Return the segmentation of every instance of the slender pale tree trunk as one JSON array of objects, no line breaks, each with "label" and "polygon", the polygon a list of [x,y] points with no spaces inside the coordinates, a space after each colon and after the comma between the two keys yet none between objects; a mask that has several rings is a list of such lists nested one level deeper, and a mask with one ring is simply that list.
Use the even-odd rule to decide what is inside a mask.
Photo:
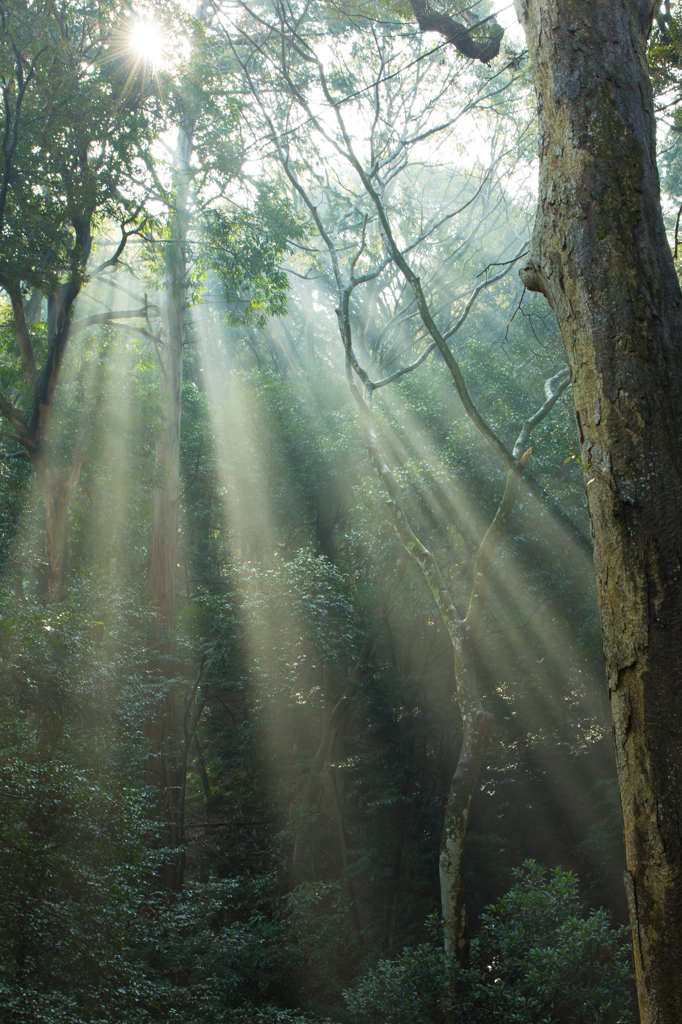
[{"label": "slender pale tree trunk", "polygon": [[[182,127],[178,130],[174,170],[174,207],[171,214],[169,239],[164,249],[165,275],[165,292],[163,297],[164,345],[161,354],[159,393],[162,423],[156,450],[157,483],[154,491],[151,535],[148,568],[148,585],[161,621],[170,628],[174,626],[178,548],[182,369],[187,297],[187,264],[186,253],[192,133],[191,128]],[[164,705],[158,709],[156,719],[147,725],[152,747],[145,767],[145,778],[157,789],[157,808],[168,824],[168,846],[175,850],[183,844],[182,811],[180,805],[184,791],[177,738],[177,692],[172,686],[166,694]],[[170,890],[179,890],[182,886],[184,867],[184,851],[177,858],[165,865],[161,873],[161,881]]]},{"label": "slender pale tree trunk", "polygon": [[[443,355],[465,409],[474,423],[489,442],[503,457],[507,467],[505,489],[493,519],[478,548],[473,569],[473,580],[468,609],[463,618],[458,614],[453,597],[442,575],[436,559],[414,532],[408,520],[399,483],[382,453],[371,410],[372,393],[375,387],[357,362],[352,345],[349,306],[352,284],[343,291],[336,313],[346,352],[346,370],[349,386],[356,402],[370,462],[387,494],[394,527],[404,549],[421,570],[453,645],[457,694],[463,729],[460,757],[452,780],[445,812],[439,859],[439,868],[445,949],[463,963],[468,957],[467,915],[463,890],[463,854],[471,802],[482,770],[486,744],[493,718],[483,707],[476,679],[474,648],[479,634],[485,605],[489,568],[495,551],[509,522],[519,491],[522,475],[531,452],[527,446],[533,429],[551,410],[568,385],[568,377],[565,369],[545,383],[545,403],[524,423],[512,452],[508,452],[474,407],[455,357],[434,322],[420,282],[396,245],[383,206],[377,201],[378,212],[383,219],[385,240],[391,254],[411,286],[424,323]],[[362,391],[356,377],[364,376]]]},{"label": "slender pale tree trunk", "polygon": [[[181,790],[179,768],[181,757],[177,742],[177,723],[176,690],[172,688],[167,691],[163,701],[159,703],[154,715],[145,724],[145,734],[149,742],[149,751],[145,759],[144,770],[144,783],[153,791],[156,814],[166,825],[165,845],[175,851],[179,844],[178,800]],[[182,872],[182,856],[174,855],[172,859],[165,861],[159,868],[159,879],[163,887],[172,891],[180,889],[180,879]]]},{"label": "slender pale tree trunk", "polygon": [[192,147],[191,129],[180,128],[177,136],[175,172],[175,207],[171,219],[170,238],[165,248],[166,284],[164,299],[165,345],[162,355],[159,391],[162,420],[162,433],[157,443],[156,456],[158,480],[154,492],[148,578],[149,588],[163,621],[172,627],[174,623],[178,545],[182,368],[187,296],[186,277],[186,245],[187,239],[190,162]]},{"label": "slender pale tree trunk", "polygon": [[403,504],[400,485],[381,452],[369,404],[363,401],[357,386],[351,385],[357,401],[369,458],[389,497],[389,505],[395,530],[404,549],[420,568],[453,644],[457,700],[462,720],[462,744],[457,766],[452,779],[445,811],[439,858],[439,873],[445,949],[463,963],[468,957],[468,930],[465,898],[463,888],[463,856],[471,802],[478,785],[493,717],[483,706],[477,684],[474,655],[474,647],[479,634],[485,603],[489,568],[495,551],[507,526],[518,496],[522,474],[531,451],[523,451],[522,441],[527,441],[533,426],[552,408],[561,391],[550,392],[547,403],[524,427],[514,450],[513,467],[508,470],[505,489],[493,520],[479,546],[473,569],[473,584],[467,613],[462,619],[457,612],[454,600],[432,552],[424,546],[411,527]]},{"label": "slender pale tree trunk", "polygon": [[472,645],[466,628],[463,623],[458,630],[460,635],[455,647],[455,673],[463,726],[462,745],[456,769],[452,779],[445,810],[439,857],[439,876],[444,932],[444,947],[460,960],[466,957],[469,939],[467,912],[463,883],[464,865],[464,850],[471,802],[483,769],[487,741],[494,717],[483,708],[477,685]]},{"label": "slender pale tree trunk", "polygon": [[165,299],[166,325],[166,345],[159,383],[159,397],[162,414],[162,432],[156,446],[156,460],[158,479],[154,492],[149,564],[149,587],[162,619],[170,626],[174,625],[178,538],[180,444],[182,369],[182,348],[184,333],[184,298],[171,294],[171,288],[179,286],[178,275],[173,269]]},{"label": "slender pale tree trunk", "polygon": [[538,99],[541,167],[539,205],[529,262],[521,276],[528,288],[545,294],[559,321],[570,365],[593,539],[603,643],[613,715],[613,734],[623,810],[627,858],[627,886],[642,1024],[678,1024],[682,1019],[682,447],[682,299],[662,219],[655,149],[655,119],[645,49],[654,9],[650,3],[610,0],[597,4],[581,0],[517,0],[517,10],[525,30]]}]

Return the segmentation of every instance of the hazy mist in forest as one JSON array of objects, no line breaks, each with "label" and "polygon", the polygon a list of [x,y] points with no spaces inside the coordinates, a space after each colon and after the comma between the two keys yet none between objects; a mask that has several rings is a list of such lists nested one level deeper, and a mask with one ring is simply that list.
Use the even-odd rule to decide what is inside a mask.
[{"label": "hazy mist in forest", "polygon": [[[160,5],[128,13],[108,1],[99,12],[119,33],[108,89],[87,77],[100,67],[90,50],[78,52],[83,121],[102,88],[102,96],[120,89],[116,116],[98,98],[93,121],[124,115],[124,140],[107,157],[121,172],[91,211],[92,254],[73,271],[82,250],[51,208],[56,270],[74,293],[41,443],[49,456],[49,472],[28,456],[7,418],[0,464],[1,777],[10,812],[2,832],[1,876],[11,904],[0,972],[0,1016],[12,1022],[187,1021],[288,1024],[304,1011],[314,1020],[457,1021],[441,1000],[454,972],[446,895],[458,870],[468,916],[472,970],[493,970],[484,942],[513,913],[530,936],[550,903],[579,925],[578,955],[591,964],[599,949],[607,988],[621,993],[589,1020],[629,1022],[629,959],[617,926],[628,919],[621,881],[624,858],[585,494],[566,359],[557,323],[544,300],[524,290],[517,271],[526,254],[537,197],[536,124],[521,34],[510,6],[494,15],[507,34],[499,57],[489,64],[467,59],[433,33],[419,34],[406,5]],[[0,390],[29,419],[38,372],[53,356],[58,295],[52,268],[20,273],[14,293],[25,313],[37,370],[30,381],[10,292],[1,296]],[[479,768],[454,831],[461,838],[461,859],[447,877],[440,843],[477,715],[487,719]],[[100,38],[87,13],[68,2],[72,39]],[[59,511],[67,538],[55,555],[45,532]],[[487,2],[451,14],[470,24],[493,17]],[[28,231],[29,213],[17,201],[12,230]],[[90,126],[83,153],[107,146]]]}]

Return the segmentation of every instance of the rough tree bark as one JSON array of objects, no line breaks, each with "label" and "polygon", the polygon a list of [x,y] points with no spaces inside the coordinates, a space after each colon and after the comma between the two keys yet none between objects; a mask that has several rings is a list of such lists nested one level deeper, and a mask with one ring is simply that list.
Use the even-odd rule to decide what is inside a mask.
[{"label": "rough tree bark", "polygon": [[544,293],[556,314],[565,344],[572,379],[593,541],[603,644],[613,716],[613,734],[623,810],[627,859],[627,886],[642,1024],[678,1024],[682,1017],[682,703],[682,397],[682,299],[661,215],[652,93],[644,50],[655,7],[647,0],[612,0],[599,4],[577,0],[515,0],[525,32],[538,99],[541,163],[539,204],[529,261],[521,276],[527,288]]}]

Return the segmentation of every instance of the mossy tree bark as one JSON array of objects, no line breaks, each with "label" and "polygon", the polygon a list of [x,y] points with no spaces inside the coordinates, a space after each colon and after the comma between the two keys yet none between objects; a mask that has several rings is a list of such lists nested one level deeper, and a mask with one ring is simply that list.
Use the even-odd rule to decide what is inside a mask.
[{"label": "mossy tree bark", "polygon": [[644,0],[609,0],[601,5],[580,0],[515,0],[525,30],[538,99],[541,163],[539,204],[529,261],[521,276],[527,288],[544,293],[556,314],[565,344],[572,379],[593,540],[603,643],[613,716],[613,732],[625,828],[628,892],[642,1024],[677,1024],[682,1018],[682,575],[682,352],[682,298],[662,219],[655,149],[655,119],[645,52],[654,6]]}]

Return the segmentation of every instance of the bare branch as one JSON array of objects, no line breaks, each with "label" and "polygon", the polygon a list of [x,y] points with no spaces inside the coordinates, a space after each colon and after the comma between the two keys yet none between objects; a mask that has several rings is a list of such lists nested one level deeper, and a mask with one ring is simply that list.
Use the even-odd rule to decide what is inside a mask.
[{"label": "bare branch", "polygon": [[[504,31],[492,15],[470,26],[464,26],[446,13],[435,11],[427,0],[410,0],[410,4],[421,32],[434,31],[439,33],[463,55],[486,64],[496,57],[499,51]],[[471,30],[484,24],[489,24],[489,36],[483,45],[479,43],[471,36]]]},{"label": "bare branch", "polygon": [[515,466],[508,470],[504,493],[494,518],[481,543],[475,561],[472,591],[468,610],[464,621],[468,628],[471,641],[475,642],[482,620],[488,581],[488,572],[493,555],[511,516],[512,511],[517,499],[523,471],[532,452],[532,448],[526,448],[533,428],[545,418],[566,390],[570,382],[568,367],[546,381],[545,388],[546,400],[534,415],[525,421],[513,450],[513,455],[516,462]]},{"label": "bare branch", "polygon": [[119,310],[92,315],[73,322],[68,327],[70,337],[94,325],[109,323],[118,326],[126,326],[116,322],[120,317],[129,318],[137,318],[141,317],[147,319],[149,310],[158,310],[157,306],[153,304],[147,304],[139,309]]},{"label": "bare branch", "polygon": [[372,384],[372,389],[377,389],[391,383],[418,368],[425,360],[428,356],[436,347],[435,342],[432,342],[420,356],[412,363],[402,368],[391,375],[379,381]]},{"label": "bare branch", "polygon": [[[130,231],[126,231],[126,224],[132,221],[127,221],[121,224],[121,239],[115,251],[111,257],[101,263],[90,275],[93,278],[99,275],[106,269],[114,266],[118,263],[130,237],[136,236],[145,237],[143,232],[148,219],[145,218],[140,226]],[[138,207],[131,220],[134,220],[139,214],[142,207]]]},{"label": "bare branch", "polygon": [[479,547],[474,564],[472,590],[468,610],[464,621],[468,629],[470,642],[475,642],[481,624],[487,591],[488,572],[495,550],[508,523],[518,496],[522,473],[533,449],[527,449],[513,468],[508,470],[504,493],[492,522],[487,530]]},{"label": "bare branch", "polygon": [[520,458],[529,441],[531,432],[535,426],[545,418],[568,387],[570,382],[569,369],[565,368],[545,382],[545,389],[546,401],[531,418],[525,421],[515,444],[513,451],[514,458]]}]

